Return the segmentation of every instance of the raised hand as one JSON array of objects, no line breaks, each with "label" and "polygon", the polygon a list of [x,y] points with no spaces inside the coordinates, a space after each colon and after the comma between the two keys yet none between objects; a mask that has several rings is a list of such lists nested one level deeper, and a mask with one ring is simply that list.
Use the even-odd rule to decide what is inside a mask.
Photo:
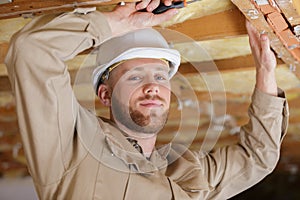
[{"label": "raised hand", "polygon": [[258,33],[258,32],[249,21],[246,21],[246,26],[248,33],[249,37],[249,41],[252,52],[256,65],[256,87],[260,90],[264,92],[272,95],[277,96],[277,87],[275,75],[275,69],[277,64],[275,55],[274,54],[270,47],[270,41],[268,36],[267,33]]},{"label": "raised hand", "polygon": [[[154,0],[150,1],[146,0],[139,3],[127,3],[122,6],[120,5],[116,7],[114,11],[108,12],[103,13],[106,17],[112,31],[112,36],[116,36],[131,31],[142,28],[152,27],[170,19],[179,12],[175,9],[171,9],[163,13],[159,14],[153,14],[151,11],[156,8],[159,4],[159,0]],[[148,12],[140,12],[140,10],[146,8]],[[166,0],[166,5],[169,4],[170,0]]]}]

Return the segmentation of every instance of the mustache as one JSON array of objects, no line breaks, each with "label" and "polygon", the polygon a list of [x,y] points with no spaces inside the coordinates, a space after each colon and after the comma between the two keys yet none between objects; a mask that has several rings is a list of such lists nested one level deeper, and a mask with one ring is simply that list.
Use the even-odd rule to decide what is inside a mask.
[{"label": "mustache", "polygon": [[147,95],[140,97],[137,99],[138,101],[149,100],[158,100],[164,102],[166,102],[166,100],[158,95],[151,95],[147,94]]}]

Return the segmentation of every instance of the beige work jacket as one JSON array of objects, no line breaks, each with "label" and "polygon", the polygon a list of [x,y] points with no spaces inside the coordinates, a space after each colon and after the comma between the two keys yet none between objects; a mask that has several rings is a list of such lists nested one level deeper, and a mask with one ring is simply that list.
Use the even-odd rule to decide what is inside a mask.
[{"label": "beige work jacket", "polygon": [[143,199],[152,200],[226,199],[244,190],[258,182],[273,170],[279,158],[281,140],[286,131],[288,112],[285,98],[269,96],[255,89],[249,111],[249,123],[240,130],[240,140],[238,144],[217,149],[210,153],[198,152],[192,152],[177,144],[170,144],[157,149],[148,160],[130,144],[119,130],[110,124],[98,118],[90,111],[79,105],[74,95],[70,82],[70,77],[65,62],[84,50],[100,45],[103,41],[110,37],[111,31],[105,17],[97,11],[83,13],[73,12],[58,15],[42,16],[34,19],[12,38],[6,62],[12,87],[16,100],[18,120],[28,164],[39,198],[45,200],[122,200],[139,200]]}]

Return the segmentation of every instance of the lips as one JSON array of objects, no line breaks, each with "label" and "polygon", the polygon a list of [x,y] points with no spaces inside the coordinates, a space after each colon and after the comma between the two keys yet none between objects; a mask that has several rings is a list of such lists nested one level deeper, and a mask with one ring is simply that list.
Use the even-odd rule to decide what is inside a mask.
[{"label": "lips", "polygon": [[162,106],[162,105],[161,101],[157,100],[143,100],[145,101],[141,101],[139,104],[144,107],[158,107]]}]

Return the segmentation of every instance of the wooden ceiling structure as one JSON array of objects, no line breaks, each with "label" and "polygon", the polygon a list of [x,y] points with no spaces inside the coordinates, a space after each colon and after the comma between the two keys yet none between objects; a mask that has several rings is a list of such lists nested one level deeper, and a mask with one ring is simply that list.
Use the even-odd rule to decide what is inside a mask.
[{"label": "wooden ceiling structure", "polygon": [[[220,0],[201,0],[181,9],[178,15],[173,19],[157,27],[170,30],[184,35],[188,40],[198,44],[209,55],[210,59],[206,57],[193,56],[193,51],[189,49],[186,41],[173,41],[172,45],[184,52],[190,51],[190,56],[189,62],[183,61],[179,71],[186,79],[191,86],[196,96],[196,101],[184,97],[181,104],[176,100],[172,101],[171,115],[165,128],[159,137],[159,144],[165,143],[171,140],[181,120],[182,105],[193,113],[196,107],[199,111],[200,121],[196,129],[197,134],[191,146],[192,149],[199,149],[204,141],[214,141],[213,136],[206,136],[208,127],[212,126],[216,132],[222,132],[215,146],[230,144],[236,141],[236,133],[241,125],[247,122],[247,111],[254,86],[255,70],[254,61],[250,51],[247,34],[245,27],[245,18],[250,19],[258,27],[263,23],[253,20],[240,5],[240,1]],[[14,100],[4,63],[4,59],[9,45],[10,37],[32,19],[36,16],[49,13],[56,13],[70,11],[78,7],[96,6],[99,11],[110,11],[119,0],[105,1],[75,0],[14,0],[8,3],[4,0],[0,6],[0,177],[20,177],[28,175],[26,168],[26,162],[22,149],[15,110]],[[300,141],[300,69],[297,64],[287,63],[284,56],[278,54],[278,66],[276,70],[278,85],[286,91],[290,106],[290,126],[282,147],[282,158],[276,170],[292,174],[299,174],[300,160],[300,152],[298,148]],[[283,5],[280,9],[293,14],[285,19],[294,19],[295,24],[289,25],[291,28],[299,25],[300,15],[297,11],[300,1],[289,1],[275,0],[276,5]],[[80,68],[92,51],[87,51],[67,62],[73,85],[75,83]],[[84,89],[80,88],[78,98],[82,105],[95,105],[97,114],[107,116],[108,112],[106,108],[102,107],[96,99],[86,99],[84,95],[79,95]],[[212,89],[207,86],[206,80],[214,80],[218,76],[222,82],[222,87]],[[187,124],[187,130],[192,129],[193,122],[191,118],[191,122]],[[269,33],[276,35],[274,30],[268,29]],[[195,66],[201,66],[200,73]],[[180,85],[180,91],[186,85]],[[211,96],[216,97],[212,103]],[[250,4],[255,1],[246,0]],[[211,69],[212,64],[217,68]],[[180,92],[184,95],[185,91]],[[225,108],[226,113],[222,112]]]}]

